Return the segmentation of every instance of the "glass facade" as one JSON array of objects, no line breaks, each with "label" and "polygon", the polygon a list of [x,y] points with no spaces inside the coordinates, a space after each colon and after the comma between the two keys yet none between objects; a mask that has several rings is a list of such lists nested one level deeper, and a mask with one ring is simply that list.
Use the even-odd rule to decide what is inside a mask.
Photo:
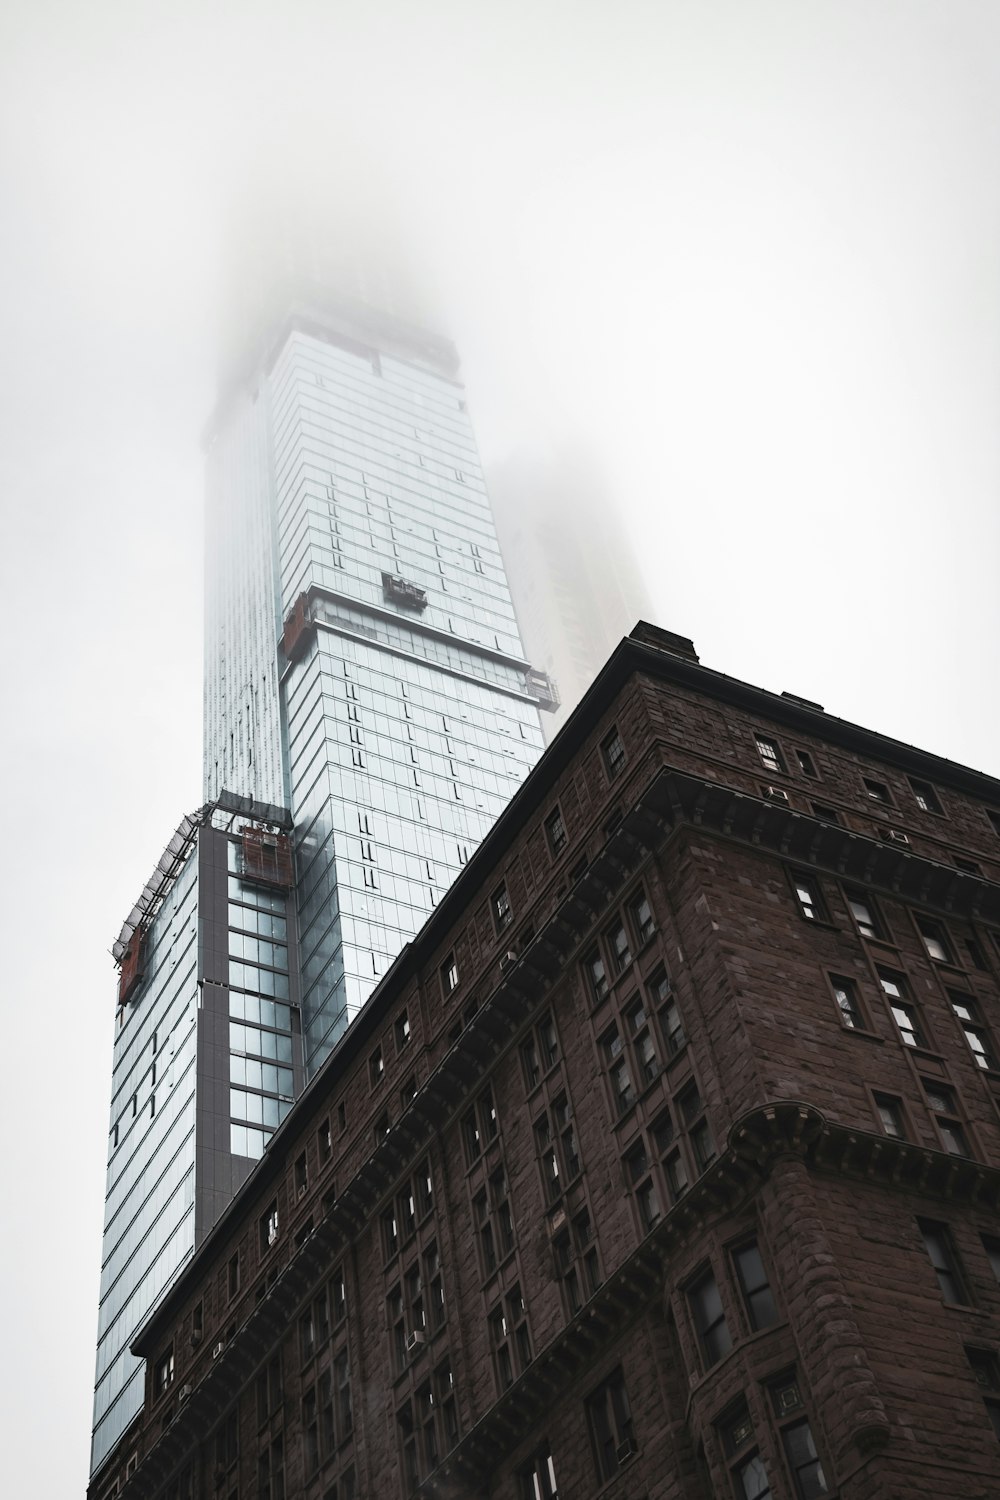
[{"label": "glass facade", "polygon": [[[222,412],[210,457],[207,587],[205,782],[209,798],[223,786],[289,806],[295,823],[306,1072],[314,1072],[401,949],[420,927],[541,753],[543,738],[463,393],[434,351],[427,355],[417,338],[373,341],[313,322],[287,331],[270,362]],[[283,625],[304,595],[307,630],[291,661],[277,648]]]},{"label": "glass facade", "polygon": [[121,1008],[114,1054],[94,1413],[93,1466],[101,1461],[142,1406],[144,1364],[127,1351],[137,1329],[194,1248],[196,1049],[198,1001],[198,898],[197,859],[190,858],[164,900],[150,930],[146,948],[147,979],[140,1006]]}]

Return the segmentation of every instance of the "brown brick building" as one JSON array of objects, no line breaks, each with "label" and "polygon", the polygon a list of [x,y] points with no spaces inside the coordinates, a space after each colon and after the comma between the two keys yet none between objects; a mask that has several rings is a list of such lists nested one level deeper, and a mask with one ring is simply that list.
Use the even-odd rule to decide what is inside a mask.
[{"label": "brown brick building", "polygon": [[146,1408],[93,1479],[89,1496],[158,1500],[404,1500],[411,1494],[508,1500],[652,1500],[998,1496],[1000,1476],[1000,782],[836,719],[804,699],[765,692],[702,667],[685,640],[642,626],[621,647],[490,835],[282,1125],[252,1176],[142,1331],[135,1348],[147,1361]]}]

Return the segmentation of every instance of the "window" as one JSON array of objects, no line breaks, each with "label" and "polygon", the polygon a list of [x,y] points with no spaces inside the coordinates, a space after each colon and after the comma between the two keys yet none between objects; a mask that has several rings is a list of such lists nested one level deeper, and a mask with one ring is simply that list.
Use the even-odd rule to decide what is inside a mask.
[{"label": "window", "polygon": [[609,929],[605,935],[613,960],[613,964],[616,975],[621,975],[632,962],[632,956],[627,933],[624,925],[620,920]]},{"label": "window", "polygon": [[498,935],[509,926],[513,919],[513,914],[505,884],[501,884],[493,894],[491,903],[495,928]]},{"label": "window", "polygon": [[539,1165],[545,1189],[550,1202],[560,1197],[566,1185],[580,1174],[581,1166],[572,1119],[567,1097],[564,1093],[534,1122],[534,1136]]},{"label": "window", "polygon": [[827,921],[827,912],[818,880],[814,876],[795,871],[791,877],[801,915],[808,920]]},{"label": "window", "polygon": [[256,1400],[258,1424],[262,1426],[269,1418],[280,1410],[283,1398],[280,1356],[275,1355],[258,1373],[256,1383]]},{"label": "window", "polygon": [[911,787],[916,803],[921,810],[927,813],[942,814],[942,808],[935,789],[928,783],[909,778]]},{"label": "window", "polygon": [[686,1038],[678,1006],[672,991],[669,978],[665,971],[660,969],[650,978],[647,988],[650,999],[656,1009],[668,1057],[673,1057],[685,1044]]},{"label": "window", "polygon": [[475,1104],[463,1118],[462,1126],[467,1162],[471,1166],[479,1157],[486,1146],[498,1136],[498,1117],[491,1088],[487,1087],[480,1095]]},{"label": "window", "polygon": [[283,1438],[279,1435],[261,1453],[258,1460],[258,1486],[257,1493],[260,1500],[285,1500],[283,1448]]},{"label": "window", "polygon": [[1000,811],[990,808],[984,808],[986,816],[994,833],[1000,838]]},{"label": "window", "polygon": [[632,1082],[628,1061],[624,1053],[623,1041],[617,1026],[613,1026],[600,1038],[600,1045],[611,1086],[614,1111],[617,1117],[624,1115],[634,1104],[636,1097]]},{"label": "window", "polygon": [[489,1277],[514,1248],[514,1229],[509,1199],[509,1191],[504,1167],[500,1166],[491,1173],[486,1186],[473,1199],[473,1214],[484,1276]]},{"label": "window", "polygon": [[688,1288],[687,1295],[688,1304],[706,1370],[710,1368],[730,1350],[732,1342],[714,1273],[709,1268]]},{"label": "window", "polygon": [[276,1201],[272,1201],[268,1208],[262,1216],[259,1222],[259,1236],[261,1253],[265,1254],[276,1241],[278,1236],[279,1228],[278,1206]]},{"label": "window", "polygon": [[955,1156],[967,1157],[971,1155],[963,1126],[960,1119],[954,1092],[951,1088],[935,1080],[923,1079],[922,1083],[930,1109],[934,1112],[936,1124],[946,1151]]},{"label": "window", "polygon": [[584,962],[584,967],[591,995],[595,1003],[601,1000],[608,994],[609,984],[602,956],[599,949],[595,947],[588,954]]},{"label": "window", "polygon": [[779,745],[775,740],[760,733],[755,733],[755,742],[758,753],[765,768],[771,774],[781,774],[785,772],[784,760]]},{"label": "window", "polygon": [[650,940],[655,930],[655,924],[649,902],[645,894],[641,892],[629,904],[629,912],[635,936],[640,947]]},{"label": "window", "polygon": [[317,1133],[317,1143],[320,1160],[324,1162],[328,1161],[332,1155],[332,1139],[330,1122],[327,1118],[321,1124]]},{"label": "window", "polygon": [[518,1500],[558,1500],[557,1484],[550,1446],[546,1443],[532,1459],[529,1463],[518,1470]]},{"label": "window", "polygon": [[643,999],[636,997],[625,1009],[624,1016],[626,1029],[636,1066],[637,1079],[642,1089],[660,1074],[661,1067]]},{"label": "window", "polygon": [[605,768],[609,781],[615,779],[623,767],[626,758],[623,744],[616,726],[610,732],[601,743],[601,752]]},{"label": "window", "polygon": [[523,1070],[527,1089],[529,1094],[540,1081],[542,1076],[550,1070],[559,1057],[559,1042],[551,1013],[545,1012],[522,1043],[520,1050]]},{"label": "window", "polygon": [[982,1241],[994,1275],[998,1283],[1000,1283],[1000,1239],[983,1234]]},{"label": "window", "polygon": [[686,1127],[699,1176],[715,1158],[714,1142],[708,1121],[704,1114],[704,1106],[697,1086],[692,1082],[679,1095],[677,1101],[683,1123]]},{"label": "window", "polygon": [[239,1454],[239,1414],[238,1407],[233,1407],[216,1432],[214,1440],[214,1456],[216,1468],[226,1473],[237,1465]]},{"label": "window", "polygon": [[553,857],[557,857],[567,845],[568,839],[561,809],[557,806],[544,821],[544,827],[549,849]]},{"label": "window", "polygon": [[917,1221],[931,1265],[935,1273],[940,1292],[945,1301],[960,1305],[970,1305],[970,1300],[961,1268],[953,1246],[950,1231],[946,1225],[933,1221],[918,1219]]},{"label": "window", "polygon": [[656,1186],[650,1174],[651,1165],[644,1141],[640,1139],[625,1155],[624,1164],[626,1179],[633,1193],[638,1210],[643,1232],[648,1233],[660,1219],[662,1211]]},{"label": "window", "polygon": [[160,1395],[167,1390],[174,1380],[175,1367],[174,1354],[171,1346],[156,1364],[154,1387],[156,1395]]},{"label": "window", "polygon": [[297,1157],[294,1164],[294,1180],[297,1196],[304,1194],[308,1184],[307,1154],[303,1151]]},{"label": "window", "polygon": [[504,1392],[524,1370],[531,1361],[531,1348],[526,1309],[518,1283],[496,1304],[488,1319],[498,1391]]},{"label": "window", "polygon": [[589,1210],[585,1208],[576,1214],[570,1223],[553,1239],[553,1255],[569,1315],[574,1316],[600,1285],[601,1277],[597,1249]]},{"label": "window", "polygon": [[385,1070],[382,1049],[378,1046],[371,1055],[369,1061],[369,1067],[370,1081],[373,1087],[380,1083],[383,1079]]},{"label": "window", "polygon": [[796,749],[795,754],[801,773],[811,779],[818,779],[818,775],[812,758],[809,752],[801,749]]},{"label": "window", "polygon": [[879,967],[877,971],[882,988],[889,1000],[890,1008],[902,1041],[909,1047],[926,1048],[926,1040],[921,1027],[917,1008],[910,1002],[906,982],[903,976]]},{"label": "window", "polygon": [[862,936],[871,939],[881,939],[884,935],[883,928],[876,908],[872,900],[867,894],[848,889],[845,894],[850,911],[859,932]]},{"label": "window", "polygon": [[772,1404],[778,1424],[786,1461],[792,1477],[796,1494],[800,1500],[814,1500],[829,1493],[822,1465],[818,1455],[808,1419],[802,1414],[803,1403],[794,1372],[790,1372],[771,1384],[770,1391]]},{"label": "window", "polygon": [[757,1240],[752,1240],[732,1251],[732,1257],[751,1330],[755,1331],[769,1326],[778,1320],[778,1313],[760,1254]]},{"label": "window", "polygon": [[967,1347],[965,1351],[973,1374],[977,1384],[983,1394],[984,1404],[995,1434],[1000,1439],[1000,1361],[994,1351]]},{"label": "window", "polygon": [[850,1029],[865,1029],[865,1019],[860,1007],[856,985],[853,980],[839,976],[832,975],[830,981],[839,1011],[842,1025]]},{"label": "window", "polygon": [[240,1287],[240,1257],[237,1250],[229,1260],[227,1270],[227,1280],[228,1296],[231,1301],[238,1294]]},{"label": "window", "polygon": [[435,1369],[432,1376],[419,1386],[411,1400],[407,1400],[397,1412],[397,1431],[400,1444],[404,1477],[408,1491],[414,1491],[421,1481],[456,1443],[459,1435],[453,1377],[449,1363],[445,1361]]},{"label": "window", "polygon": [[586,1414],[598,1479],[603,1482],[615,1476],[621,1466],[630,1459],[636,1450],[629,1403],[623,1375],[619,1367],[586,1400]]},{"label": "window", "polygon": [[442,965],[440,970],[442,990],[446,998],[451,995],[458,985],[459,979],[459,972],[457,962],[454,953],[450,953]]},{"label": "window", "polygon": [[877,1092],[873,1098],[883,1133],[894,1139],[904,1140],[908,1138],[906,1133],[902,1102],[898,1097]]},{"label": "window", "polygon": [[987,1071],[996,1068],[995,1055],[991,1038],[982,1023],[978,1005],[972,996],[963,992],[949,990],[949,1000],[953,1011],[959,1021],[975,1062],[980,1069]]},{"label": "window", "polygon": [[751,1446],[754,1442],[754,1432],[746,1402],[741,1400],[718,1420],[716,1426],[726,1458],[737,1459],[731,1470],[735,1492],[739,1500],[771,1500],[772,1493],[766,1469],[760,1456]]},{"label": "window", "polygon": [[953,964],[954,958],[949,941],[941,924],[928,918],[917,917],[916,924],[928,956],[936,962],[944,964]]},{"label": "window", "polygon": [[867,777],[862,777],[863,785],[868,799],[883,805],[892,805],[892,799],[888,788],[884,783]]},{"label": "window", "polygon": [[397,1053],[401,1052],[409,1044],[411,1037],[411,1029],[407,1011],[403,1010],[395,1020],[394,1027],[395,1044]]},{"label": "window", "polygon": [[837,810],[830,805],[818,802],[813,802],[810,804],[813,815],[822,821],[830,824],[837,825],[840,823],[840,816]]}]

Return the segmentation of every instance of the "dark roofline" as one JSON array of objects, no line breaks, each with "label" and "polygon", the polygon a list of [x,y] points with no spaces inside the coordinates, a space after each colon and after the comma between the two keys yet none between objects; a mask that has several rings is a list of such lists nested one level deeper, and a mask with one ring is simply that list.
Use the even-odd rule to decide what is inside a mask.
[{"label": "dark roofline", "polygon": [[262,1188],[286,1170],[281,1148],[288,1135],[299,1132],[307,1106],[368,1044],[403,985],[422,970],[486,877],[538,808],[546,802],[555,783],[630,677],[638,672],[753,711],[765,718],[919,774],[923,778],[959,790],[1000,808],[1000,780],[835,717],[801,699],[770,692],[700,665],[689,641],[641,621],[630,635],[622,640],[582,699],[416,936],[405,946],[272,1138],[263,1158],[232,1200],[163,1299],[137,1333],[131,1347],[134,1352],[144,1351],[169,1311],[185,1297],[188,1282],[215,1241],[226,1233],[247,1192]]}]

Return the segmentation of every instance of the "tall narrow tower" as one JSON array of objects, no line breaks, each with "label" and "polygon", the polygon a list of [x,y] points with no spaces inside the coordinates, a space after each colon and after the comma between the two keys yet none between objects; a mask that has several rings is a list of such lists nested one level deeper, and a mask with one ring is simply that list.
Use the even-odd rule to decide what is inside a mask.
[{"label": "tall narrow tower", "polygon": [[212,799],[223,788],[289,807],[295,826],[306,1070],[312,1072],[408,939],[414,935],[541,752],[538,699],[545,694],[524,656],[453,349],[449,344],[355,303],[327,304],[322,312],[303,308],[284,319],[219,405],[209,447],[205,707],[205,795]]},{"label": "tall narrow tower", "polygon": [[114,1064],[92,1459],[95,1470],[142,1408],[142,1364],[129,1353],[131,1339],[252,1170],[290,1106],[498,816],[542,751],[539,707],[552,702],[546,679],[525,660],[452,345],[362,304],[324,299],[289,310],[245,351],[224,386],[208,435],[204,807],[183,822],[122,931],[116,951],[122,966]]}]

